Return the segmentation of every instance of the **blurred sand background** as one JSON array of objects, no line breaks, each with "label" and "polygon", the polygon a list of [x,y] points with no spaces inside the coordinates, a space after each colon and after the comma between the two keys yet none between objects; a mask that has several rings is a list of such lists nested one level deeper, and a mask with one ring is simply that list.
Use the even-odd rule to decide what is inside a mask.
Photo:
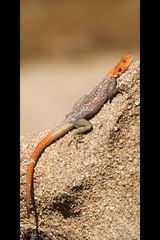
[{"label": "blurred sand background", "polygon": [[31,0],[21,0],[21,93],[21,120],[21,135],[28,133],[42,131],[51,128],[56,124],[61,121],[70,110],[76,101],[91,90],[102,78],[106,72],[116,65],[122,55],[131,54],[135,56],[136,61],[139,57],[139,24],[140,26],[139,14],[140,8],[138,0],[131,1],[129,0],[80,0],[82,1],[74,0]]}]

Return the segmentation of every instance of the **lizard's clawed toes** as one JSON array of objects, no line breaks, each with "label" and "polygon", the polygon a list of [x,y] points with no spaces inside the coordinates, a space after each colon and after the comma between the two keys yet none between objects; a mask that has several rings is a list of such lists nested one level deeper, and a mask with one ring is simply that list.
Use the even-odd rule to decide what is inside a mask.
[{"label": "lizard's clawed toes", "polygon": [[69,141],[68,146],[70,146],[72,142],[73,142],[77,150],[78,148],[78,144],[83,142],[83,140],[84,136],[81,134],[73,134],[72,137],[73,138]]}]

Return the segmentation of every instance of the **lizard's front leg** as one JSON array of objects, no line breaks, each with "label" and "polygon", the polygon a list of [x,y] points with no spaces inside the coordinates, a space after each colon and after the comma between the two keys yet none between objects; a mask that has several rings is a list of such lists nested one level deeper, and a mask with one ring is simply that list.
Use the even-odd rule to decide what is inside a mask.
[{"label": "lizard's front leg", "polygon": [[[77,147],[78,142],[80,142],[81,137],[82,139],[82,134],[83,134],[92,130],[93,128],[93,126],[91,122],[83,118],[78,120],[74,123],[74,127],[77,128],[72,131],[73,137],[76,143],[76,149]],[[72,140],[71,141],[72,143]]]},{"label": "lizard's front leg", "polygon": [[117,87],[117,78],[113,77],[108,80],[109,81],[107,89],[107,99],[109,100],[110,104],[111,102],[115,96],[119,93],[123,94],[122,93],[122,91],[120,87]]},{"label": "lizard's front leg", "polygon": [[117,87],[117,89],[116,87],[108,97],[110,103],[111,103],[114,97],[118,94],[123,94],[122,89],[119,87]]}]

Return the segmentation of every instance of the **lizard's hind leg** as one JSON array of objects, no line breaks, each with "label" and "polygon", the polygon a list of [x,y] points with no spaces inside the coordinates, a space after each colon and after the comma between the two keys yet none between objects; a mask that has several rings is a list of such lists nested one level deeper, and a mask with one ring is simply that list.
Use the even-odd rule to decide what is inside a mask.
[{"label": "lizard's hind leg", "polygon": [[83,138],[82,134],[86,133],[92,130],[93,128],[93,126],[91,122],[85,119],[81,119],[77,120],[74,124],[74,127],[77,128],[72,131],[73,139],[68,143],[70,144],[74,139],[76,147],[77,149],[78,147],[78,143],[82,142],[82,138]]}]

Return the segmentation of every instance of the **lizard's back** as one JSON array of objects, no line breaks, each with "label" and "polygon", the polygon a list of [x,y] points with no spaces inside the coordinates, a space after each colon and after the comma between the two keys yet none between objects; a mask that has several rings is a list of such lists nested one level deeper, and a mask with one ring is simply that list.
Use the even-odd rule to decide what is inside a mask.
[{"label": "lizard's back", "polygon": [[116,88],[116,82],[117,84],[116,78],[104,78],[92,91],[89,95],[88,95],[75,107],[73,111],[66,116],[66,120],[70,122],[74,122],[75,120],[83,118],[87,119],[95,115],[101,108],[106,101],[111,91]]}]

